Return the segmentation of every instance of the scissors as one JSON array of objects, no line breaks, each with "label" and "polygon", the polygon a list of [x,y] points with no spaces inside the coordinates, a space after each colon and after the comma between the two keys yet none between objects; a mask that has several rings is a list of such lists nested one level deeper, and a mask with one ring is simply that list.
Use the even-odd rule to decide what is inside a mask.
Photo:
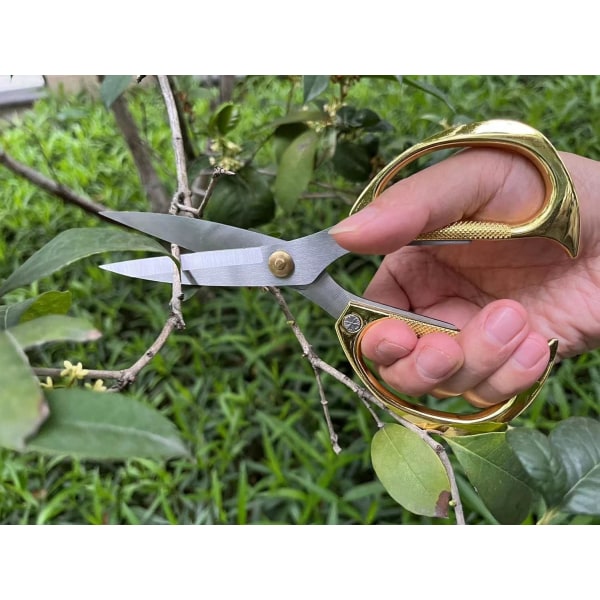
[{"label": "scissors", "polygon": [[[505,429],[508,422],[523,412],[533,402],[550,373],[556,357],[558,340],[549,340],[550,360],[542,376],[527,390],[505,401],[470,414],[458,414],[430,408],[394,393],[382,384],[363,358],[361,344],[362,336],[372,324],[382,318],[397,318],[408,324],[419,337],[435,331],[457,336],[459,329],[449,323],[364,299],[342,288],[325,270],[332,262],[349,252],[338,245],[326,229],[302,238],[286,241],[257,232],[188,217],[144,212],[108,212],[101,213],[111,220],[171,243],[175,243],[192,252],[181,255],[180,272],[183,285],[226,286],[267,286],[290,287],[320,306],[335,319],[335,330],[347,359],[362,382],[383,405],[421,428],[439,432],[460,435]],[[362,209],[378,196],[402,169],[418,158],[438,150],[479,146],[500,148],[519,153],[529,159],[541,174],[545,185],[545,198],[541,210],[525,222],[515,224],[481,221],[460,221],[417,237],[411,244],[467,243],[473,240],[499,240],[542,237],[557,243],[573,258],[578,254],[580,229],[578,202],[572,181],[560,157],[550,142],[538,131],[520,122],[505,120],[491,120],[454,127],[417,143],[390,162],[373,178],[357,199],[349,214]],[[107,264],[101,268],[118,274],[158,282],[171,283],[175,263],[169,255]]]}]

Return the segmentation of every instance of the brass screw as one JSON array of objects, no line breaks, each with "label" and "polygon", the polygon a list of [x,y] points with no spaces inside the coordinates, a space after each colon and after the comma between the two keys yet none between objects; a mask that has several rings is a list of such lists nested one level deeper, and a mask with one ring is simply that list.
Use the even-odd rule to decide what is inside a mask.
[{"label": "brass screw", "polygon": [[293,273],[295,266],[292,257],[287,252],[279,250],[272,253],[268,261],[269,269],[273,275],[279,278],[284,278],[289,276]]}]

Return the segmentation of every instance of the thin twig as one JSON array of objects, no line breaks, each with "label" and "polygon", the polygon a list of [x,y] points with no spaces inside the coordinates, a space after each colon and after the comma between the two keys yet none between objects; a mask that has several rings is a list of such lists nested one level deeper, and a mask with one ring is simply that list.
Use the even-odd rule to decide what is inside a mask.
[{"label": "thin twig", "polygon": [[235,175],[235,173],[231,171],[224,169],[220,167],[214,167],[212,175],[208,187],[204,193],[197,209],[197,217],[202,218],[207,205],[211,197],[217,182],[221,175]]},{"label": "thin twig", "polygon": [[[175,195],[177,202],[182,203],[186,206],[191,207],[191,192],[189,187],[184,146],[181,126],[179,121],[175,99],[167,76],[158,76],[158,80],[165,103],[172,135],[172,144],[175,156],[177,175],[178,189]],[[172,207],[172,211],[176,214],[177,209]]]},{"label": "thin twig", "polygon": [[26,179],[38,187],[59,198],[64,201],[78,206],[88,212],[95,214],[108,210],[105,206],[77,194],[72,190],[62,184],[55,181],[49,178],[35,170],[21,163],[10,156],[0,148],[0,163],[16,174]]},{"label": "thin twig", "polygon": [[[175,215],[179,213],[179,206],[182,205],[188,208],[192,208],[191,195],[188,179],[185,151],[179,118],[176,104],[169,80],[167,76],[157,76],[166,106],[172,137],[172,143],[175,159],[177,178],[177,191],[172,200],[169,212]],[[177,328],[181,329],[185,327],[181,306],[183,296],[180,269],[174,268],[171,302],[170,303],[172,315],[176,320]],[[171,253],[179,265],[181,257],[181,251],[178,245],[171,243]],[[184,216],[193,217],[187,211]]]},{"label": "thin twig", "polygon": [[[357,384],[353,380],[324,361],[316,354],[296,322],[285,299],[278,288],[269,287],[268,290],[274,295],[282,310],[306,357],[309,361],[315,372],[322,371],[333,377],[354,392],[365,404],[374,405],[383,410],[396,421],[416,434],[439,456],[450,481],[452,504],[455,512],[457,524],[465,524],[464,514],[453,468],[444,446],[432,438],[430,434],[413,423],[392,411],[378,398],[368,390]],[[384,425],[376,416],[374,412],[370,410],[374,417],[379,428]]]},{"label": "thin twig", "polygon": [[[161,331],[154,341],[137,361],[128,368],[120,370],[99,370],[87,369],[86,379],[111,379],[116,381],[110,390],[115,391],[120,391],[132,384],[136,379],[138,375],[149,363],[164,345],[171,333],[176,329],[180,328],[180,321],[176,314],[171,314],[165,323]],[[42,377],[46,376],[55,377],[60,376],[62,369],[42,368],[34,368],[35,374]]]},{"label": "thin twig", "polygon": [[333,450],[337,454],[341,453],[341,448],[338,443],[338,437],[335,431],[329,410],[328,402],[322,385],[319,368],[317,367],[318,361],[318,357],[297,324],[281,291],[276,287],[267,287],[268,291],[273,294],[277,301],[296,337],[303,351],[304,356],[307,357],[314,371],[319,391],[321,402],[327,425]]}]

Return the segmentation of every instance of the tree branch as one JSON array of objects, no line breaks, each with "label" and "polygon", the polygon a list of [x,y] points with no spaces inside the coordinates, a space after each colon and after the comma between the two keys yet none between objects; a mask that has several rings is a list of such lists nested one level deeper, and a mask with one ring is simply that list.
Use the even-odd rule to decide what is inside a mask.
[{"label": "tree branch", "polygon": [[76,205],[90,213],[95,214],[108,210],[104,205],[86,198],[77,194],[66,186],[47,177],[35,170],[19,162],[7,154],[0,147],[0,163],[10,170],[14,173],[24,178],[40,188],[68,203]]},{"label": "tree branch", "polygon": [[177,214],[177,203],[180,203],[188,207],[192,207],[191,197],[191,193],[188,181],[185,152],[181,127],[178,116],[176,102],[167,76],[158,76],[158,80],[165,103],[172,134],[172,144],[175,156],[177,174],[178,188],[171,205],[170,213]]}]

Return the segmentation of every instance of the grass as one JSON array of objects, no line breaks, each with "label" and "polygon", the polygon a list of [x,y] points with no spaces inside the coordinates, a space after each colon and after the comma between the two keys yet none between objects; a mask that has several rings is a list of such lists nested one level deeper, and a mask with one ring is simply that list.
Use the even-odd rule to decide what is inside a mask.
[{"label": "grass", "polygon": [[[203,290],[184,304],[187,329],[173,336],[128,392],[158,408],[174,422],[191,449],[194,459],[160,462],[145,460],[105,463],[0,451],[0,523],[181,524],[230,523],[445,523],[450,521],[420,518],[403,511],[378,484],[370,464],[369,444],[376,427],[367,411],[344,387],[326,379],[329,404],[343,452],[336,456],[331,449],[312,372],[272,297],[256,289]],[[599,77],[447,77],[419,78],[442,91],[450,104],[413,87],[376,79],[353,87],[348,102],[375,110],[395,127],[381,139],[386,159],[451,121],[509,117],[525,121],[547,134],[557,147],[600,159],[600,147],[592,129],[598,120]],[[115,210],[144,209],[146,205],[132,161],[108,110],[85,95],[69,96],[57,94],[39,102],[16,123],[0,124],[0,143],[14,157]],[[35,365],[60,366],[63,360],[82,361],[86,367],[114,369],[128,366],[147,348],[167,316],[170,288],[115,277],[97,268],[99,263],[122,258],[114,255],[85,260],[8,297],[12,302],[49,289],[71,290],[74,300],[73,314],[89,318],[105,335],[91,345],[60,345],[31,355]],[[64,228],[100,225],[96,219],[49,196],[1,168],[0,175],[0,277],[4,277]],[[559,365],[547,386],[520,423],[548,429],[558,420],[573,415],[599,415],[600,353],[592,352]],[[289,99],[288,82],[279,78],[253,78],[240,90],[241,120],[232,137],[237,143],[252,140],[259,164],[269,165],[272,151],[259,128],[283,114]],[[153,91],[140,90],[133,97],[133,110],[155,156],[160,175],[172,192],[174,181],[170,140],[160,99]],[[287,237],[301,236],[333,223],[347,213],[348,205],[340,200],[304,201],[263,229]],[[328,316],[292,292],[286,294],[296,318],[320,356],[348,373]],[[340,261],[334,273],[341,284],[359,294],[365,287],[378,260],[351,258]],[[469,523],[494,522],[472,493],[463,496]],[[204,90],[194,105],[194,127],[199,133],[208,118],[212,91]],[[291,96],[296,105],[302,101],[300,85]],[[335,179],[351,196],[359,190]]]}]

